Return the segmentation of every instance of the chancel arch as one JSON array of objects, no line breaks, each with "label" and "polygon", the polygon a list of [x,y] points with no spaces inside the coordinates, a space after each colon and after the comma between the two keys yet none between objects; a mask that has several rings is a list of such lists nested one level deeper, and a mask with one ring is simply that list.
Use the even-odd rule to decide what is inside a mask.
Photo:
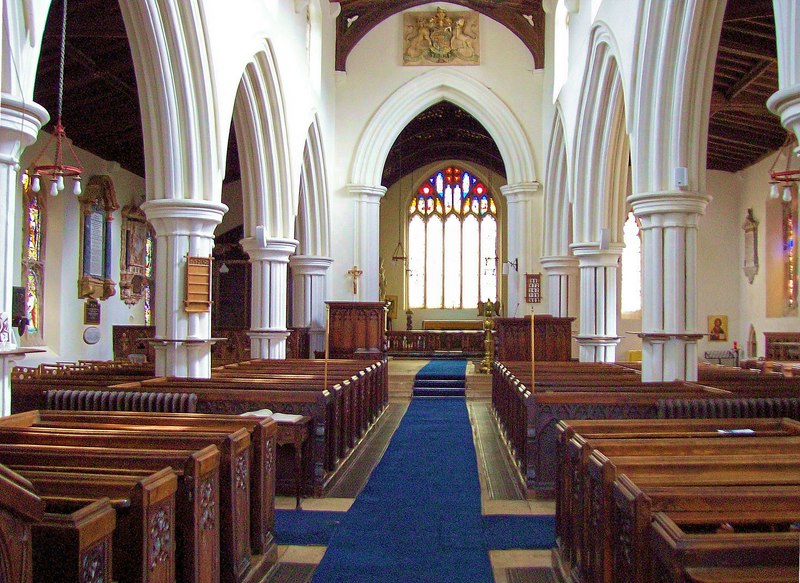
[{"label": "chancel arch", "polygon": [[[521,271],[533,264],[530,245],[525,244],[525,239],[533,221],[531,200],[539,187],[536,177],[533,151],[522,127],[514,114],[502,100],[486,86],[469,75],[457,71],[440,69],[424,73],[407,82],[386,99],[370,119],[356,147],[348,188],[356,200],[359,223],[374,224],[378,221],[380,197],[386,192],[381,182],[382,172],[391,147],[402,130],[421,112],[440,101],[448,101],[458,106],[480,122],[495,142],[505,165],[508,190],[503,194],[522,200],[524,209],[515,214],[527,230],[509,229],[509,241],[519,242],[520,248],[508,251],[519,258]],[[366,266],[361,299],[378,299],[378,233],[363,228],[358,231],[356,246],[356,261],[358,265]],[[517,291],[513,299],[509,297],[509,303],[516,302]]]}]

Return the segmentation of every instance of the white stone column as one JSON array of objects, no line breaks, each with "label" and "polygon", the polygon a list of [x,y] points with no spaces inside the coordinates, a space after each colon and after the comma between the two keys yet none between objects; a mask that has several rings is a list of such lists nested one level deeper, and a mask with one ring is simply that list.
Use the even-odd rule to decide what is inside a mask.
[{"label": "white stone column", "polygon": [[568,256],[552,256],[540,258],[543,269],[547,272],[546,291],[549,313],[555,317],[574,317],[577,307],[577,303],[575,296],[575,291],[577,287],[579,261],[576,257]]},{"label": "white stone column", "polygon": [[540,237],[534,243],[534,232],[538,235],[541,231],[541,224],[535,229],[534,222],[537,218],[542,216],[540,183],[536,182],[524,182],[502,186],[500,189],[507,201],[507,255],[505,259],[511,261],[518,260],[518,270],[509,269],[507,279],[506,315],[512,317],[518,313],[519,306],[524,303],[525,293],[525,281],[524,274],[533,272],[535,252],[535,247]]},{"label": "white stone column", "polygon": [[[355,214],[353,228],[355,232],[355,248],[354,257],[355,265],[363,272],[358,281],[358,292],[355,299],[359,301],[379,301],[379,268],[380,200],[385,194],[387,189],[382,186],[348,185],[348,189],[355,199]],[[348,270],[353,266],[346,266]]]},{"label": "white stone column", "polygon": [[697,340],[703,336],[697,329],[696,295],[697,291],[696,265],[698,221],[710,200],[709,196],[702,193],[677,191],[633,194],[627,199],[641,223],[643,260],[642,347],[643,351],[642,380],[649,381],[697,380]]},{"label": "white stone column", "polygon": [[16,97],[3,93],[0,97],[0,190],[0,218],[2,229],[0,237],[0,312],[11,314],[11,294],[14,273],[19,270],[21,258],[15,251],[15,241],[17,234],[17,227],[15,223],[17,208],[17,193],[21,190],[18,185],[20,176],[19,158],[24,148],[34,142],[42,125],[48,121],[49,116],[46,110],[37,104],[30,102],[24,103]]},{"label": "white stone column", "polygon": [[310,344],[311,356],[316,351],[324,351],[325,319],[325,301],[328,296],[327,273],[334,259],[327,257],[303,255],[293,255],[289,260],[292,272],[293,282],[293,312],[293,326],[310,327]]},{"label": "white stone column", "polygon": [[297,246],[297,240],[280,238],[267,238],[263,241],[259,241],[255,238],[246,238],[241,241],[244,251],[249,255],[252,267],[251,316],[251,327],[249,335],[251,340],[251,354],[252,358],[283,359],[286,355],[286,340],[290,334],[287,328],[287,284],[289,256],[294,252]]},{"label": "white stone column", "polygon": [[779,75],[779,90],[771,96],[767,103],[770,110],[781,117],[781,122],[787,130],[794,132],[800,142],[800,4],[795,0],[773,0],[775,18],[777,51]]},{"label": "white stone column", "polygon": [[147,201],[141,206],[156,233],[157,240],[156,255],[156,297],[153,303],[156,329],[154,345],[156,357],[156,375],[201,378],[209,378],[211,367],[211,312],[189,313],[185,312],[186,266],[186,256],[211,257],[214,243],[214,229],[220,222],[228,207],[224,204],[192,199],[159,199]]},{"label": "white stone column", "polygon": [[607,249],[601,249],[597,243],[581,243],[571,245],[572,253],[578,258],[580,275],[580,305],[579,334],[576,339],[580,347],[580,362],[614,362],[616,358],[616,347],[620,340],[617,331],[617,292],[618,264],[622,249],[621,245],[613,244]]}]

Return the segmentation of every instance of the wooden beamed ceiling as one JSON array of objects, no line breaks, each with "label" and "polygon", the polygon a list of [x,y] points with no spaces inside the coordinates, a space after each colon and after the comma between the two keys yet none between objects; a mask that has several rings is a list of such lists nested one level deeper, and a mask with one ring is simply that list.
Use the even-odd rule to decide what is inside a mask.
[{"label": "wooden beamed ceiling", "polygon": [[766,101],[778,88],[775,25],[771,0],[729,0],[724,18],[716,64],[709,124],[709,138],[707,152],[707,168],[735,172],[748,167],[782,145],[786,135],[778,117],[767,110]]},{"label": "wooden beamed ceiling", "polygon": [[[145,165],[138,92],[126,31],[117,2],[110,0],[77,0],[69,3],[63,110],[63,119],[68,135],[77,146],[108,160],[118,161],[125,169],[144,177]],[[730,0],[727,6],[716,65],[709,127],[708,168],[734,172],[744,169],[781,146],[786,135],[778,117],[766,110],[765,102],[777,89],[775,30],[771,0]],[[503,164],[496,147],[483,126],[450,104],[440,104],[423,113],[401,133],[384,169],[384,183],[433,159],[460,158],[502,172]],[[497,20],[518,35],[532,53],[537,66],[542,64],[544,19],[540,0],[471,0],[456,3]],[[426,3],[422,0],[342,0],[337,33],[337,68],[344,65],[349,50],[372,28],[392,14]],[[48,15],[33,99],[56,116],[61,10],[61,0],[55,0]],[[228,152],[226,181],[238,179],[239,173],[235,136],[232,129]]]}]

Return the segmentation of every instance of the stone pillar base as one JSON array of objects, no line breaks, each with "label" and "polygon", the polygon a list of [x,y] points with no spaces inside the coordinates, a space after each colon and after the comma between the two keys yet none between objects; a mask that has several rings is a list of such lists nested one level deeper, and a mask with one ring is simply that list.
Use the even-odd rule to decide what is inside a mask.
[{"label": "stone pillar base", "polygon": [[251,340],[251,355],[254,358],[267,359],[286,359],[286,341],[290,333],[288,330],[251,330],[248,334]]}]

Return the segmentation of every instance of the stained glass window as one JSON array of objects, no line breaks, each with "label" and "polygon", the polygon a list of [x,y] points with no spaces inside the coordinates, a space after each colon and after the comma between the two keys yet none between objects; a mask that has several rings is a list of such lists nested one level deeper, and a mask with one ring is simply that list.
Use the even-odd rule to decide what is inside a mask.
[{"label": "stained glass window", "polygon": [[783,204],[783,218],[782,222],[783,228],[784,278],[786,305],[787,310],[794,310],[797,306],[798,302],[797,291],[798,280],[797,275],[797,241],[796,208],[792,202]]},{"label": "stained glass window", "polygon": [[623,238],[625,246],[622,253],[621,262],[621,312],[623,317],[637,317],[641,312],[642,301],[641,258],[641,244],[639,224],[633,212],[629,212],[623,228]]},{"label": "stained glass window", "polygon": [[153,325],[153,319],[152,300],[154,289],[154,284],[155,238],[152,229],[148,229],[147,233],[145,253],[145,274],[146,282],[143,286],[143,296],[145,325]]},{"label": "stained glass window", "polygon": [[28,337],[41,341],[43,337],[43,309],[44,287],[45,245],[46,206],[46,197],[43,192],[32,192],[27,181],[23,186],[23,198],[24,210],[22,264],[22,284],[25,289],[26,310],[29,321],[27,332]]},{"label": "stained glass window", "polygon": [[408,227],[409,272],[408,277],[409,303],[411,308],[471,309],[477,306],[479,301],[496,300],[498,292],[496,267],[497,245],[497,206],[486,186],[474,175],[455,166],[448,166],[429,177],[419,188],[409,204]]}]

